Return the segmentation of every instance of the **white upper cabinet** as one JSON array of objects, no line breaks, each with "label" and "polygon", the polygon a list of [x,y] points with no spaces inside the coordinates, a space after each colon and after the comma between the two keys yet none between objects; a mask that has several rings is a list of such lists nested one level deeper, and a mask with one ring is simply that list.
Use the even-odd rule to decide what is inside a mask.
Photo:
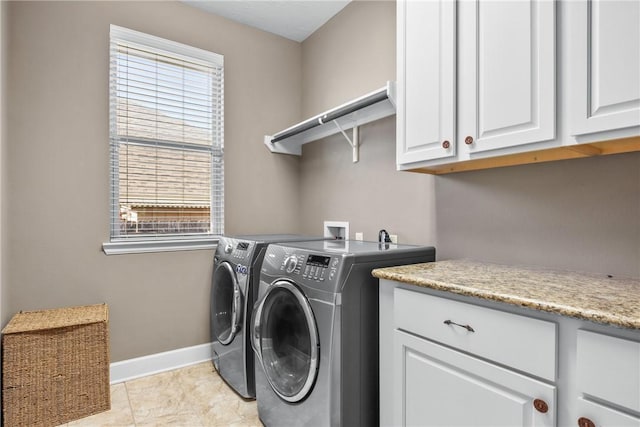
[{"label": "white upper cabinet", "polygon": [[635,0],[605,1],[589,1],[583,0],[573,4],[570,19],[571,89],[570,100],[572,113],[571,122],[571,135],[577,135],[605,131],[640,125],[640,1]]},{"label": "white upper cabinet", "polygon": [[398,58],[397,161],[399,165],[438,159],[453,161],[468,159],[470,153],[509,147],[552,139],[555,135],[555,3],[551,1],[442,1],[397,1],[398,36]]},{"label": "white upper cabinet", "polygon": [[460,15],[459,48],[459,111],[458,123],[460,132],[457,142],[471,152],[492,150],[554,139],[556,110],[555,97],[555,33],[555,3],[551,1],[461,1],[458,5]]},{"label": "white upper cabinet", "polygon": [[640,151],[640,0],[397,0],[398,107],[397,112],[397,169],[437,174],[626,152]]},{"label": "white upper cabinet", "polygon": [[427,159],[449,158],[455,155],[455,63],[456,57],[455,40],[456,18],[456,3],[449,0],[439,1],[398,1],[397,6],[397,23],[398,27],[397,48],[397,162],[402,163],[410,163]]}]

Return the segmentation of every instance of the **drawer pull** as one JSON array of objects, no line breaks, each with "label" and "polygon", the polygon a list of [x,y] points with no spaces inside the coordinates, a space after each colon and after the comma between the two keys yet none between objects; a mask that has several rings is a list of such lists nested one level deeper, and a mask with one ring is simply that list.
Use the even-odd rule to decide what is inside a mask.
[{"label": "drawer pull", "polygon": [[595,427],[595,424],[589,419],[585,417],[582,417],[578,419],[578,426],[581,427]]},{"label": "drawer pull", "polygon": [[469,325],[464,325],[456,323],[450,320],[446,320],[445,319],[444,324],[449,325],[453,325],[461,327],[465,329],[470,332],[475,332],[475,330]]},{"label": "drawer pull", "polygon": [[543,400],[539,399],[534,399],[533,404],[534,408],[539,412],[544,413],[548,412],[548,407],[547,403]]}]

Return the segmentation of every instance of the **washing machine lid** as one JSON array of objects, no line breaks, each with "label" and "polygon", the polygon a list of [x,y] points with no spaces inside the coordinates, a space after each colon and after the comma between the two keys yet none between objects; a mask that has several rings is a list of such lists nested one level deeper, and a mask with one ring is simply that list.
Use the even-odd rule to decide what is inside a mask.
[{"label": "washing machine lid", "polygon": [[291,281],[279,280],[270,286],[264,296],[256,305],[253,318],[253,329],[252,344],[264,371],[266,377],[272,389],[279,397],[288,402],[294,403],[302,400],[311,392],[317,376],[319,363],[319,342],[316,322],[310,304],[302,292]]}]

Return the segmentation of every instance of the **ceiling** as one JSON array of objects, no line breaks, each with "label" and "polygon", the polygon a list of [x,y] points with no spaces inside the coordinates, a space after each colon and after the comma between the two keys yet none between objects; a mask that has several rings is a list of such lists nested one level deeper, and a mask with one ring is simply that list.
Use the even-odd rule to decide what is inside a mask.
[{"label": "ceiling", "polygon": [[298,42],[302,42],[310,35],[346,6],[352,0],[181,0],[186,4],[249,26],[273,33]]}]

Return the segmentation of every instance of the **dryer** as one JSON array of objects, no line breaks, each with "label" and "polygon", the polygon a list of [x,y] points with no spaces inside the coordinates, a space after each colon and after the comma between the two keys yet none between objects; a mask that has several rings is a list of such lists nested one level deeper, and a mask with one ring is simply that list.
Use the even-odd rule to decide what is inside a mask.
[{"label": "dryer", "polygon": [[251,341],[256,357],[256,393],[259,417],[266,426],[306,425],[321,426],[355,426],[379,424],[379,399],[378,280],[370,274],[374,268],[435,261],[435,248],[359,241],[329,241],[277,244],[268,246],[262,265],[258,294],[251,321],[252,333]]},{"label": "dryer", "polygon": [[213,345],[213,364],[223,379],[243,398],[255,398],[254,365],[254,358],[249,339],[249,334],[245,333],[254,303],[261,263],[268,244],[276,242],[288,242],[310,240],[324,238],[287,234],[271,234],[267,235],[226,236],[220,237],[215,254],[210,299],[211,314],[210,321],[211,338]]}]

